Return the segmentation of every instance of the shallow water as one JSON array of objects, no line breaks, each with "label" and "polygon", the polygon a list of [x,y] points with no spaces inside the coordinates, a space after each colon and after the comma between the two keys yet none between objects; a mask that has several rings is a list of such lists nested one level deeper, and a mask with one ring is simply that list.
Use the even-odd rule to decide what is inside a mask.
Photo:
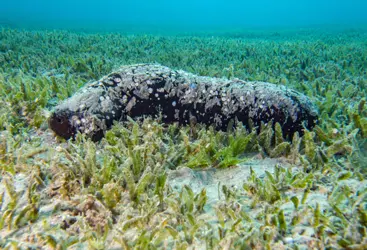
[{"label": "shallow water", "polygon": [[[367,108],[365,104],[367,93],[367,2],[362,0],[340,1],[169,1],[165,0],[147,1],[6,1],[0,7],[0,249],[9,249],[13,247],[91,249],[149,248],[180,249],[312,249],[366,249],[367,173]],[[319,120],[317,126],[302,136],[284,137],[278,125],[263,124],[257,129],[249,127],[219,132],[198,125],[177,127],[161,124],[159,118],[115,123],[100,142],[92,142],[84,135],[78,134],[75,141],[57,137],[51,130],[47,121],[55,106],[71,96],[86,83],[97,81],[120,67],[139,63],[155,63],[198,75],[236,80],[261,81],[285,86],[306,95],[319,109]]]}]

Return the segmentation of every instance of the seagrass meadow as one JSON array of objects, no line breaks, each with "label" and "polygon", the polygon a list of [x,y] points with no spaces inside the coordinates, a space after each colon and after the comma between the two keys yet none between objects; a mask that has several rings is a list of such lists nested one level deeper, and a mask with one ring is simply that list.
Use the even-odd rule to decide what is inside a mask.
[{"label": "seagrass meadow", "polygon": [[[211,34],[161,35],[156,34],[86,33],[68,31],[24,30],[1,28],[0,36],[0,249],[244,249],[367,249],[367,33],[365,29],[333,30],[315,29],[244,31]],[[175,69],[181,69],[197,75],[268,82],[289,87],[306,95],[317,105],[319,116],[318,124],[311,130],[305,129],[303,134],[296,133],[291,137],[283,136],[280,124],[262,123],[260,128],[239,126],[224,132],[198,124],[185,126],[162,123],[160,118],[133,119],[114,124],[101,141],[95,143],[80,133],[73,141],[57,137],[50,129],[47,121],[53,108],[63,100],[71,96],[87,82],[95,81],[119,67],[137,63],[157,63]]]}]

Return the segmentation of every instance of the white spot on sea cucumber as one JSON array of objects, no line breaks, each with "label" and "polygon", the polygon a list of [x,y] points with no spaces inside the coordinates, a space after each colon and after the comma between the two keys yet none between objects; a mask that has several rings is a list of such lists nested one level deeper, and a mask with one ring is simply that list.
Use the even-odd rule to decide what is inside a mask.
[{"label": "white spot on sea cucumber", "polygon": [[131,112],[130,111],[132,108],[136,103],[136,98],[134,97],[132,97],[126,106],[125,109],[127,112]]},{"label": "white spot on sea cucumber", "polygon": [[128,98],[127,97],[125,94],[122,99],[122,103],[126,103]]}]

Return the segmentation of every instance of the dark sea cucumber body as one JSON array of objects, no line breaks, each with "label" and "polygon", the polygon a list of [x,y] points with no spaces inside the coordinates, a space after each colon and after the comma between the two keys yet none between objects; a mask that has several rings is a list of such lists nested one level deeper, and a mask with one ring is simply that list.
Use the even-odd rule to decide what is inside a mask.
[{"label": "dark sea cucumber body", "polygon": [[178,71],[156,64],[139,64],[137,65],[125,66],[95,82],[87,84],[73,96],[63,102],[55,108],[49,121],[50,126],[58,135],[67,139],[73,137],[78,131],[87,134],[94,140],[100,140],[107,129],[111,127],[114,121],[126,120],[126,116],[135,117],[161,115],[162,121],[166,123],[178,122],[183,125],[195,123],[201,123],[214,126],[218,129],[225,130],[231,120],[238,120],[246,126],[251,118],[256,126],[271,121],[280,123],[284,134],[291,135],[297,131],[302,133],[303,128],[311,129],[315,125],[318,114],[316,107],[305,95],[285,87],[263,82],[248,82],[237,79],[227,80],[229,79],[198,76],[182,71]]}]

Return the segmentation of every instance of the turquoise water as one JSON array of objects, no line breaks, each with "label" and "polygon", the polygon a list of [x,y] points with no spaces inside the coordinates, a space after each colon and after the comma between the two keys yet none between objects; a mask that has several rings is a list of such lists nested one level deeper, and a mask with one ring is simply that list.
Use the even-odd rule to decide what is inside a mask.
[{"label": "turquoise water", "polygon": [[0,9],[0,25],[5,26],[27,28],[54,28],[113,31],[114,30],[133,31],[172,31],[176,32],[187,31],[198,31],[211,29],[222,30],[247,28],[298,27],[341,26],[356,27],[367,23],[367,0],[352,0],[348,1],[340,0],[307,0],[296,1],[292,0],[228,1],[219,0],[209,1],[198,1],[192,0],[182,1],[162,0],[124,1],[112,0],[102,1],[96,0],[84,1],[67,0],[61,1],[35,0],[3,0]]}]

